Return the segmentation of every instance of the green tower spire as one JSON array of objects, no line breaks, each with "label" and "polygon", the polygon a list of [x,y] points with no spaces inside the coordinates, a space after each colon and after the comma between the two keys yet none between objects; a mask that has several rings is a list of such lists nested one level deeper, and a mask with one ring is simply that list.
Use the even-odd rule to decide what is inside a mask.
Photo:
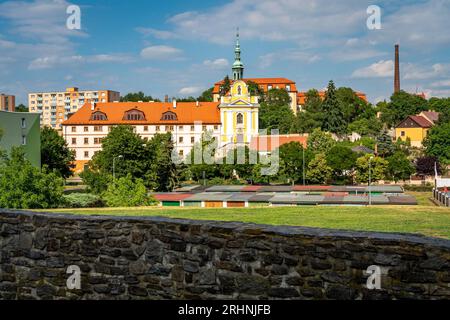
[{"label": "green tower spire", "polygon": [[239,28],[237,28],[236,40],[235,51],[235,61],[234,61],[232,69],[233,73],[233,79],[236,80],[241,80],[243,77],[244,66],[241,61],[241,53],[239,39]]}]

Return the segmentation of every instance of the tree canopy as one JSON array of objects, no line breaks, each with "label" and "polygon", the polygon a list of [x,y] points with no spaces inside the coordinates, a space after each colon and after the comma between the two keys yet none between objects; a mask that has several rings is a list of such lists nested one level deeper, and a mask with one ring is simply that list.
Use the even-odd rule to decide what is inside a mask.
[{"label": "tree canopy", "polygon": [[49,170],[57,172],[60,176],[66,179],[73,174],[72,170],[74,167],[75,156],[74,151],[69,149],[67,143],[63,137],[59,135],[57,131],[47,126],[46,126],[41,129],[41,158],[42,166],[47,166]]}]

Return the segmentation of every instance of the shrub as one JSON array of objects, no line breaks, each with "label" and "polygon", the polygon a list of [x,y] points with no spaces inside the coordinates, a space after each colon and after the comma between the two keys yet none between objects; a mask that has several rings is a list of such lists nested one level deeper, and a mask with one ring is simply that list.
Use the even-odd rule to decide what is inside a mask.
[{"label": "shrub", "polygon": [[142,179],[133,180],[130,174],[125,177],[122,177],[114,181],[109,186],[103,197],[107,205],[111,207],[121,207],[144,206],[155,205],[157,202],[153,197],[149,196],[146,188],[143,183]]},{"label": "shrub", "polygon": [[110,175],[100,173],[100,172],[88,169],[83,171],[80,175],[80,176],[83,180],[83,182],[87,185],[88,189],[87,188],[88,192],[98,195],[99,195],[106,191],[108,187],[112,181],[112,176]]},{"label": "shrub", "polygon": [[104,202],[101,198],[100,196],[92,194],[86,193],[71,193],[73,194],[64,195],[65,205],[66,207],[73,208],[85,208],[102,207],[104,206]]}]

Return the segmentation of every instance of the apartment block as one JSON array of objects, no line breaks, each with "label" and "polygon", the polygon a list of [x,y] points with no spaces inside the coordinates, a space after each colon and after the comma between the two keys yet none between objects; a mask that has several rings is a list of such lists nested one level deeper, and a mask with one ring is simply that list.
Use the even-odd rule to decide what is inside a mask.
[{"label": "apartment block", "polygon": [[15,110],[15,96],[11,95],[0,94],[0,111],[5,111],[14,112]]},{"label": "apartment block", "polygon": [[76,87],[70,87],[72,88],[67,88],[65,92],[48,92],[30,93],[28,96],[28,103],[30,112],[36,112],[41,114],[41,126],[49,126],[55,129],[61,129],[61,123],[69,118],[70,115],[76,112],[87,102],[98,103],[106,103],[118,101],[120,100],[120,93],[115,91],[107,90],[80,90]]}]

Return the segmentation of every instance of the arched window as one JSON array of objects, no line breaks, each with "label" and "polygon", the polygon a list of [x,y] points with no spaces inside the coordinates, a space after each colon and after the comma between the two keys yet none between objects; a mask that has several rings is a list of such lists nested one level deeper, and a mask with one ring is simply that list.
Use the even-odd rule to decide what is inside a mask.
[{"label": "arched window", "polygon": [[243,115],[242,113],[238,113],[237,116],[237,124],[243,124]]},{"label": "arched window", "polygon": [[176,113],[169,111],[164,113],[163,112],[161,119],[163,121],[177,121],[177,117]]},{"label": "arched window", "polygon": [[97,112],[92,113],[91,118],[90,120],[95,121],[103,121],[107,120],[107,117],[105,113],[99,111],[95,111]]},{"label": "arched window", "polygon": [[135,109],[125,112],[123,119],[123,120],[134,121],[143,121],[147,119],[145,119],[145,115],[143,112],[136,109]]},{"label": "arched window", "polygon": [[242,93],[242,91],[241,86],[238,86],[238,95],[241,95]]}]

